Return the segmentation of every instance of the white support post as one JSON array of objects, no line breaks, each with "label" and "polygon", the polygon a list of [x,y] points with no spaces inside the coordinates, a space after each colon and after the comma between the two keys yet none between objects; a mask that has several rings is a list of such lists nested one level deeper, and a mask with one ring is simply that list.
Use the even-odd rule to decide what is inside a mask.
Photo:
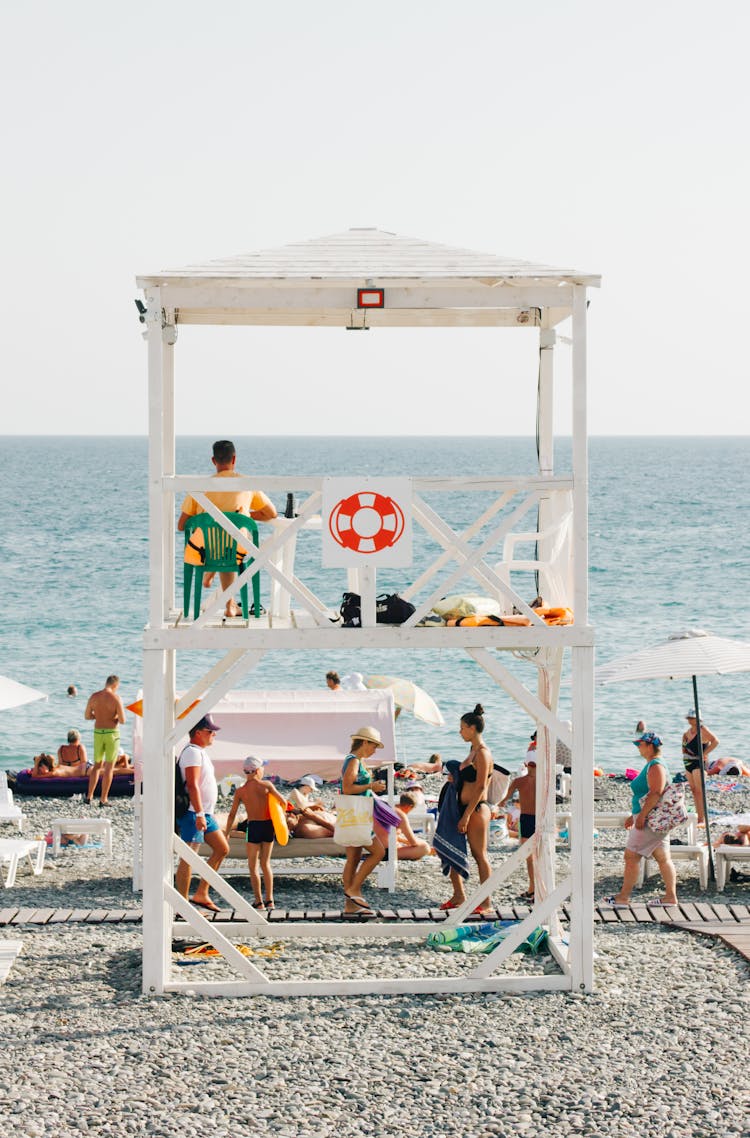
[{"label": "white support post", "polygon": [[573,527],[574,596],[574,620],[577,625],[584,627],[588,624],[588,457],[587,434],[586,378],[586,289],[581,286],[575,286],[572,325],[573,342],[572,347],[572,410],[573,430],[572,449],[574,522]]},{"label": "white support post", "polygon": [[[537,749],[536,807],[536,827],[539,834],[538,853],[534,863],[535,875],[535,890],[538,900],[546,898],[555,887],[555,875],[554,852],[556,830],[555,823],[555,751],[556,733],[541,722],[538,726]],[[561,652],[547,650],[543,653],[546,662],[538,669],[538,699],[554,713],[557,709],[558,675],[560,667]]]},{"label": "white support post", "polygon": [[376,627],[376,568],[369,566],[363,566],[359,571],[359,576],[361,591],[361,619],[362,627]]},{"label": "white support post", "polygon": [[166,532],[173,529],[173,517],[167,518],[166,503],[167,495],[163,492],[162,481],[165,471],[165,413],[164,382],[165,346],[162,334],[162,304],[159,288],[147,291],[148,382],[149,455],[148,468],[149,534],[150,565],[149,626],[157,629],[164,624],[166,576],[165,558]]},{"label": "white support post", "polygon": [[143,962],[142,983],[144,993],[162,994],[168,981],[171,943],[171,916],[165,896],[165,885],[172,885],[172,831],[174,765],[171,751],[167,753],[164,744],[165,735],[172,725],[175,702],[174,683],[174,651],[144,650],[143,741],[143,821],[142,840],[144,872],[143,877]]},{"label": "white support post", "polygon": [[539,382],[537,415],[538,423],[539,454],[538,458],[539,474],[552,477],[554,471],[554,349],[556,334],[550,323],[549,312],[545,310],[540,330],[539,351]]},{"label": "white support post", "polygon": [[[554,349],[556,334],[552,326],[549,311],[545,310],[542,317],[539,344],[539,380],[537,418],[538,446],[538,467],[540,475],[552,477],[554,473]],[[555,519],[555,503],[549,496],[542,496],[539,503],[538,530],[543,533],[552,527]],[[551,584],[544,569],[539,569],[537,588],[546,603],[562,603],[559,597],[552,597]],[[548,562],[553,538],[539,538],[537,545],[537,560]]]},{"label": "white support post", "polygon": [[571,806],[572,815],[570,824],[571,844],[570,866],[573,884],[571,906],[570,942],[571,982],[573,991],[590,992],[593,987],[593,792],[594,740],[593,713],[594,690],[593,677],[594,650],[590,647],[573,647],[572,652],[572,698],[573,732]]},{"label": "white support post", "polygon": [[[163,471],[166,476],[174,477],[176,470],[175,434],[174,346],[176,339],[175,314],[173,309],[168,311],[162,333],[162,455]],[[163,532],[163,549],[164,571],[162,603],[165,616],[175,608],[175,527],[173,523],[175,506],[173,491],[162,490],[162,507],[166,523]]]}]

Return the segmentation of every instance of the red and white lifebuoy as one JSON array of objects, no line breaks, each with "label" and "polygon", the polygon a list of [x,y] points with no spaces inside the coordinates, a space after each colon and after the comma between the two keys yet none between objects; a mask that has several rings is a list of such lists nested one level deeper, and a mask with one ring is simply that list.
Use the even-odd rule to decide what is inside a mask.
[{"label": "red and white lifebuoy", "polygon": [[363,491],[354,494],[338,502],[331,511],[329,518],[329,527],[331,535],[340,546],[364,554],[373,554],[396,544],[404,530],[404,512],[394,499],[374,492]]}]

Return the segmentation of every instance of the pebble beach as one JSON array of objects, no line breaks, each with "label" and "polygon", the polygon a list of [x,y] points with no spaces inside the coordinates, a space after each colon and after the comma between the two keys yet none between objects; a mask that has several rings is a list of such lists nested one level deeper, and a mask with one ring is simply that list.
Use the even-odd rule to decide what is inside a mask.
[{"label": "pebble beach", "polygon": [[[657,925],[596,925],[596,991],[590,996],[530,994],[259,998],[176,996],[153,998],[141,994],[140,926],[62,924],[0,928],[0,939],[23,939],[23,949],[0,992],[5,1034],[0,1056],[0,1133],[26,1138],[118,1134],[180,1135],[201,1129],[221,1138],[241,1132],[299,1138],[459,1135],[474,1138],[546,1133],[597,1136],[750,1136],[750,1097],[741,1064],[750,1007],[750,964],[720,941]],[[132,801],[119,798],[108,811],[114,830],[113,858],[98,849],[63,850],[37,878],[21,868],[14,887],[3,892],[3,907],[129,909],[140,903],[131,886]],[[472,966],[472,957],[431,952],[416,941],[308,942],[284,942],[282,929],[260,965],[270,976],[421,975]],[[366,892],[376,905],[435,906],[447,893],[435,858],[401,867],[395,898],[370,886]],[[277,907],[339,907],[338,877],[276,878]],[[621,879],[623,832],[603,830],[595,840],[596,898],[615,892]],[[19,798],[28,817],[25,835],[43,836],[55,816],[83,816],[92,809],[75,800]],[[724,814],[750,810],[750,780],[726,780],[710,791],[709,808]],[[597,779],[597,810],[627,809],[629,787],[621,780]],[[173,953],[174,968],[183,975],[230,976],[224,963]],[[694,868],[678,864],[678,895],[682,901],[703,897]],[[555,971],[551,957],[515,954],[510,969]],[[493,896],[496,904],[514,903],[526,884],[519,873]],[[729,882],[721,901],[748,904],[748,882]],[[659,878],[652,878],[633,900],[659,896]],[[507,855],[514,845],[505,843],[492,849],[493,862]],[[559,870],[564,873],[567,846],[558,844]],[[234,878],[233,884],[246,895],[247,878]],[[440,783],[426,779],[428,793]]]}]

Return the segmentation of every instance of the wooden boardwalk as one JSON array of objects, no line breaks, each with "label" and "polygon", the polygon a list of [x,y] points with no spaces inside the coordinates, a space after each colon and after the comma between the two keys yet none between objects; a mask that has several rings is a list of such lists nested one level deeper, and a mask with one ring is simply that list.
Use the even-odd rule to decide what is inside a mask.
[{"label": "wooden boardwalk", "polygon": [[[712,932],[715,925],[725,930],[744,930],[750,933],[750,909],[746,905],[697,902],[683,902],[675,906],[660,906],[649,903],[634,903],[624,908],[597,906],[594,913],[594,922],[604,924],[631,924],[658,923],[688,928],[692,931]],[[74,923],[97,924],[139,924],[142,919],[142,910],[138,908],[112,910],[5,908],[0,910],[0,927],[26,925],[42,926]],[[340,910],[292,910],[274,909],[268,915],[269,921],[274,924],[290,921],[349,921]],[[379,919],[390,922],[433,921],[437,923],[444,921],[449,914],[438,909],[382,909],[376,911]],[[494,920],[521,920],[530,914],[528,906],[508,906],[494,909]],[[214,914],[200,909],[202,918],[220,923],[243,920],[233,909],[225,908]],[[562,919],[568,920],[570,913],[568,905],[560,909]]]},{"label": "wooden boardwalk", "polygon": [[[625,908],[596,906],[593,920],[599,924],[661,924],[720,939],[750,962],[750,909],[746,905],[699,902],[683,902],[675,906],[661,906],[635,903]],[[99,925],[105,924],[134,926],[142,922],[141,908],[112,910],[0,908],[0,926],[51,926],[76,924]],[[286,910],[276,909],[267,915],[270,923],[281,927],[285,922],[314,921],[346,922],[353,918],[344,916],[341,910]],[[383,909],[376,912],[381,921],[401,923],[432,920],[437,924],[445,920],[448,914],[438,909]],[[494,909],[496,920],[521,920],[529,914],[529,907],[513,906]],[[208,920],[225,923],[243,919],[232,909],[222,909],[214,915],[201,909],[201,915]],[[561,915],[564,920],[569,920],[569,907],[562,906]]]}]

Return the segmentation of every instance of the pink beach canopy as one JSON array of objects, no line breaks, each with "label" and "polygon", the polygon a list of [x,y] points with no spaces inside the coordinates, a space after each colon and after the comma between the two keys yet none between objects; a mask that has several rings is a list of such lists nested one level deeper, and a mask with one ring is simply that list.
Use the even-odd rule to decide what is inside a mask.
[{"label": "pink beach canopy", "polygon": [[[264,773],[292,781],[313,773],[326,780],[338,778],[344,758],[349,752],[352,733],[365,725],[378,728],[385,748],[378,752],[378,765],[395,761],[394,703],[391,691],[379,690],[334,693],[324,689],[307,691],[232,691],[210,710],[221,729],[209,751],[218,777],[241,773],[244,758],[251,753],[269,761]],[[133,726],[134,761],[138,778],[142,773],[143,719],[136,715]],[[188,740],[186,735],[177,748],[178,753]]]}]

